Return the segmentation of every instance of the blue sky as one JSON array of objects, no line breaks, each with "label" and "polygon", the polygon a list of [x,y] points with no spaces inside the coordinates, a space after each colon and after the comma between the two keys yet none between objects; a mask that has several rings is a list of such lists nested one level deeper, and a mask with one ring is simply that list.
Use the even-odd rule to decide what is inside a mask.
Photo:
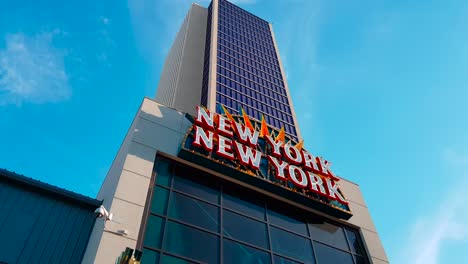
[{"label": "blue sky", "polygon": [[[468,88],[468,2],[460,0],[434,1],[382,1],[293,0],[287,1],[245,0],[236,2],[240,6],[272,22],[307,149],[332,160],[335,173],[360,184],[391,263],[457,263],[468,258],[468,214],[465,191],[468,187]],[[75,1],[1,1],[0,13],[0,166],[55,185],[94,197],[144,96],[154,96],[164,58],[191,2],[183,0]],[[209,1],[199,1],[206,7]]]}]

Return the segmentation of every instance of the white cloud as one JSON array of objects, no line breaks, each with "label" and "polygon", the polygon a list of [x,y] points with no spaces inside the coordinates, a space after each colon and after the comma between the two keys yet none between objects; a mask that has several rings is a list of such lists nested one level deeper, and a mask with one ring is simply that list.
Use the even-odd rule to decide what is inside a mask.
[{"label": "white cloud", "polygon": [[42,33],[32,36],[28,36],[22,33],[7,35],[5,48],[0,50],[0,105],[13,104],[20,105],[25,102],[36,103],[56,102],[68,99],[71,95],[71,90],[68,76],[65,70],[64,61],[65,51],[57,48],[53,47],[53,38],[62,32],[59,29],[52,32]]},{"label": "white cloud", "polygon": [[451,186],[440,193],[440,203],[436,204],[435,208],[428,208],[427,214],[416,220],[412,227],[408,242],[405,247],[397,263],[420,264],[433,264],[442,263],[440,257],[445,246],[450,244],[452,247],[458,243],[466,243],[468,239],[468,212],[466,209],[466,189],[468,185],[468,157],[459,154],[452,150],[447,150],[444,154],[445,160],[456,170],[461,171],[461,177],[449,177],[449,175],[444,175],[445,178],[452,182]]}]

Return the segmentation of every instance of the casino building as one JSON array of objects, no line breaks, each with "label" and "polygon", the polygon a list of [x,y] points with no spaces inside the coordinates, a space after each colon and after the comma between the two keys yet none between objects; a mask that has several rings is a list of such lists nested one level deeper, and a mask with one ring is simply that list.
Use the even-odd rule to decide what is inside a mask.
[{"label": "casino building", "polygon": [[82,263],[110,263],[115,261],[127,247],[143,252],[142,263],[327,263],[334,264],[389,263],[358,185],[334,174],[329,161],[304,148],[271,24],[225,0],[213,0],[207,9],[193,3],[178,33],[164,65],[157,91],[156,99],[144,98],[116,156],[97,197],[114,216],[112,221],[96,220]]}]

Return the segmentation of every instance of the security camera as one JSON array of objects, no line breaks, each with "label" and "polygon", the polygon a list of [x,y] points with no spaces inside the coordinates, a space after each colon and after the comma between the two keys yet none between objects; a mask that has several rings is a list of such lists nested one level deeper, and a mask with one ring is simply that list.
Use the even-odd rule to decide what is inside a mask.
[{"label": "security camera", "polygon": [[112,221],[113,214],[108,212],[102,204],[101,206],[94,211],[94,216],[95,214],[96,218],[102,218],[106,221]]}]

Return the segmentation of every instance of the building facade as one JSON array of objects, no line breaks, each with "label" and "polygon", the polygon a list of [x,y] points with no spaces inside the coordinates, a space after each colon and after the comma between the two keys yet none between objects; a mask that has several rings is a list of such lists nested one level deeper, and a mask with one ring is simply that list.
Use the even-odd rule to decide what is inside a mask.
[{"label": "building facade", "polygon": [[115,158],[97,197],[115,217],[116,221],[96,222],[82,263],[113,263],[125,248],[132,248],[143,252],[142,263],[327,263],[334,264],[389,263],[358,185],[332,173],[329,162],[321,157],[313,155],[303,148],[300,134],[271,24],[224,0],[213,0],[207,9],[193,4],[184,21],[166,60],[155,100],[144,99]]},{"label": "building facade", "polygon": [[[211,3],[207,9],[194,4],[191,8],[179,31],[165,63],[158,88],[156,100],[166,105],[188,113],[194,113],[194,106],[200,104],[211,110],[219,113],[223,111],[218,105],[223,105],[232,113],[240,113],[241,106],[250,117],[259,120],[264,116],[267,122],[278,129],[283,128],[297,142],[301,137],[281,60],[271,24],[225,0],[216,0]],[[201,81],[201,86],[193,85]]]}]

